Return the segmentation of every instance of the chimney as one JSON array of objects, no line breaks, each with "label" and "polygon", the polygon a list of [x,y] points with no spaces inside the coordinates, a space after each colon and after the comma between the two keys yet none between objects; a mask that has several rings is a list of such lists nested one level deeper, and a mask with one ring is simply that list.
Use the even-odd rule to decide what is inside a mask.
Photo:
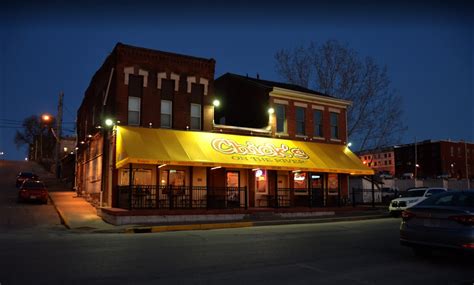
[{"label": "chimney", "polygon": [[259,73],[257,73],[256,76],[257,79],[259,79]]}]

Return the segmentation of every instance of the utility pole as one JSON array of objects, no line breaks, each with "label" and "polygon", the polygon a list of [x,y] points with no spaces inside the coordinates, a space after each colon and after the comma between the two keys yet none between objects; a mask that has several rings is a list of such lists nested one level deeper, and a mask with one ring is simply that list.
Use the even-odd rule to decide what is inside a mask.
[{"label": "utility pole", "polygon": [[62,132],[62,126],[63,106],[63,100],[64,94],[61,90],[59,97],[57,118],[56,124],[57,122],[57,132],[56,149],[55,153],[56,173],[56,177],[59,178],[61,177],[60,155],[60,148]]},{"label": "utility pole", "polygon": [[417,159],[417,141],[415,136],[415,146],[414,144],[415,152],[415,164],[414,173],[415,183],[416,185],[417,173],[417,168],[418,164]]},{"label": "utility pole", "polygon": [[465,158],[465,163],[466,173],[467,185],[467,189],[470,189],[470,185],[469,172],[468,164],[467,153],[467,145],[466,141],[464,141],[465,149],[465,154],[464,152]]}]

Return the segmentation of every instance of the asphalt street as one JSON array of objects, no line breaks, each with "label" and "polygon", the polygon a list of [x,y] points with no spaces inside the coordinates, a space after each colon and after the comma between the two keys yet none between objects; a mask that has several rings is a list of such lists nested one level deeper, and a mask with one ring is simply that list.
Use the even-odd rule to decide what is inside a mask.
[{"label": "asphalt street", "polygon": [[[20,204],[16,206],[14,179],[5,175],[5,165],[1,165],[0,194],[2,221],[0,225],[0,281],[1,285],[16,284],[398,284],[474,284],[474,263],[472,259],[446,254],[437,254],[429,258],[420,258],[413,255],[412,251],[399,245],[398,237],[399,219],[387,219],[329,223],[270,226],[232,229],[135,234],[96,234],[71,232],[62,227],[51,205]],[[15,219],[10,216],[16,214],[22,218]]]}]

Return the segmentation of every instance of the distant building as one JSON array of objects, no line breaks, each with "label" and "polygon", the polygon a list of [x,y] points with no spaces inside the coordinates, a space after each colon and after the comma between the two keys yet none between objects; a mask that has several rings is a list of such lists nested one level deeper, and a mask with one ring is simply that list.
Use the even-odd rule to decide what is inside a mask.
[{"label": "distant building", "polygon": [[357,154],[363,163],[374,170],[376,174],[387,174],[395,176],[395,155],[393,147],[384,147],[386,148],[381,148],[363,151],[357,153]]},{"label": "distant building", "polygon": [[407,144],[394,147],[395,157],[395,168],[396,176],[400,177],[404,174],[411,173],[418,178],[466,178],[466,173],[468,173],[470,178],[474,177],[472,169],[472,165],[474,165],[474,143],[446,141],[436,141],[426,140],[417,143]]}]

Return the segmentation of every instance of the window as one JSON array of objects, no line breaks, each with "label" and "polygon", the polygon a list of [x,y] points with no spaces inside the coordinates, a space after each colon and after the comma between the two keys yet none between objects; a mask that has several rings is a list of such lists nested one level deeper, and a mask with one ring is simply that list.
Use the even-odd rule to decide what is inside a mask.
[{"label": "window", "polygon": [[308,193],[307,178],[307,174],[305,173],[297,172],[295,173],[294,174],[294,190],[295,194],[306,194]]},{"label": "window", "polygon": [[339,127],[338,129],[339,114],[337,113],[331,112],[330,114],[331,132],[331,138],[335,139],[339,139]]},{"label": "window", "polygon": [[171,128],[172,126],[172,101],[164,100],[162,100],[161,103],[161,127],[164,128]]},{"label": "window", "polygon": [[193,104],[192,102],[191,107],[191,127],[190,125],[191,130],[201,130],[201,105],[199,104]]},{"label": "window", "polygon": [[454,147],[452,146],[450,148],[450,152],[452,158],[454,155]]},{"label": "window", "polygon": [[314,136],[321,137],[323,137],[323,112],[320,110],[314,110],[313,116],[314,124]]},{"label": "window", "polygon": [[287,133],[287,127],[286,114],[285,105],[280,104],[276,104],[275,106],[276,116],[276,132],[279,133]]},{"label": "window", "polygon": [[140,111],[141,99],[142,98],[129,96],[128,107],[128,125],[140,125]]},{"label": "window", "polygon": [[299,135],[305,135],[305,109],[302,107],[296,107],[296,134]]}]

